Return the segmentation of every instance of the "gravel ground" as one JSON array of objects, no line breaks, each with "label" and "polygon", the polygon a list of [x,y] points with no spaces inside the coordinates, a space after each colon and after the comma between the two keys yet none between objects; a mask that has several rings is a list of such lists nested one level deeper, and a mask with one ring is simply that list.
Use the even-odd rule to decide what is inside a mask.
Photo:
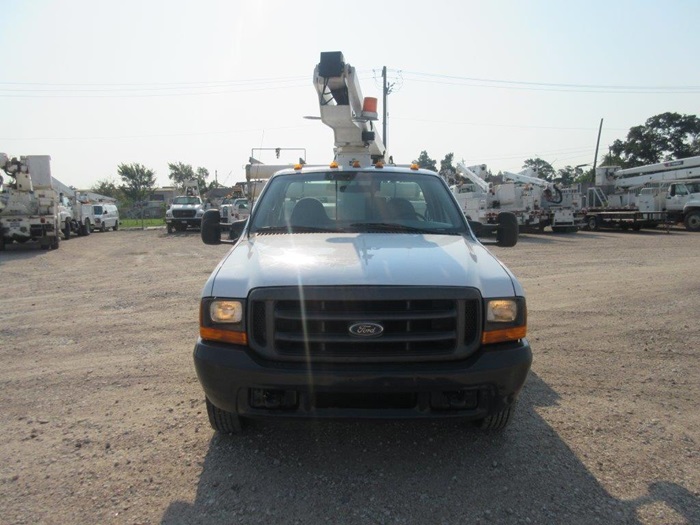
[{"label": "gravel ground", "polygon": [[62,241],[58,252],[14,245],[0,255],[3,290],[0,305],[0,523],[21,524],[341,523],[346,524],[587,523],[700,524],[700,376],[699,372],[700,236],[679,230],[637,233],[587,232],[565,235],[524,235],[514,249],[493,248],[520,279],[528,293],[529,333],[535,359],[513,423],[504,433],[491,435],[454,422],[370,421],[303,422],[256,421],[243,437],[218,436],[210,429],[191,354],[197,333],[198,297],[205,280],[227,248],[203,246],[197,232],[169,235],[163,230],[119,231]]}]

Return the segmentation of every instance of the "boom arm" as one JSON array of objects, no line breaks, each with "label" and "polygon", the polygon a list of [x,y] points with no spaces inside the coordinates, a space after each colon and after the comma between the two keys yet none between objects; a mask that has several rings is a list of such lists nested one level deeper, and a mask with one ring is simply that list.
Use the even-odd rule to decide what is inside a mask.
[{"label": "boom arm", "polygon": [[[641,186],[647,183],[654,182],[662,182],[700,177],[700,156],[699,156],[656,164],[621,170],[617,170],[613,172],[614,182],[615,186],[622,188],[631,188]],[[625,178],[626,175],[633,175],[628,177]]]},{"label": "boom arm", "polygon": [[382,159],[385,155],[385,148],[378,132],[374,129],[373,121],[377,120],[376,99],[363,99],[355,68],[345,62],[341,52],[322,52],[320,62],[314,70],[314,84],[319,96],[319,103],[322,122],[333,129],[336,159],[340,165],[347,165],[354,160],[364,160],[363,165]]},{"label": "boom arm", "polygon": [[551,183],[543,179],[530,175],[535,172],[530,168],[528,168],[522,172],[516,174],[511,172],[505,171],[503,172],[503,176],[508,179],[517,182],[536,185],[544,188],[549,187]]},{"label": "boom arm", "polygon": [[463,162],[459,162],[457,165],[457,173],[466,178],[478,186],[486,194],[489,190],[489,184],[485,180],[481,178],[471,169],[465,166]]}]

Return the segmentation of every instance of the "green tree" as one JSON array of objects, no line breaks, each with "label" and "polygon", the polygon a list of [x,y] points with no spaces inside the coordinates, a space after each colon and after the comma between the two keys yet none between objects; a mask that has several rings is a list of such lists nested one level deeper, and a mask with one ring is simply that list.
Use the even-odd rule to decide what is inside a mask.
[{"label": "green tree", "polygon": [[455,182],[456,169],[453,164],[454,157],[454,153],[448,153],[440,163],[440,167],[439,174],[450,184],[454,184]]},{"label": "green tree", "polygon": [[98,180],[91,188],[92,192],[119,200],[123,199],[124,195],[118,186],[113,178],[104,178],[106,179]]},{"label": "green tree", "polygon": [[539,178],[551,181],[555,178],[556,174],[555,170],[550,163],[538,157],[534,158],[528,159],[523,163],[523,168],[530,168],[534,170]]},{"label": "green tree", "polygon": [[124,183],[119,188],[126,198],[133,202],[138,202],[145,201],[153,191],[156,182],[155,177],[155,172],[138,163],[131,164],[120,164],[118,167],[118,173]]},{"label": "green tree", "polygon": [[438,172],[435,160],[431,159],[428,155],[426,150],[422,150],[418,158],[417,163],[420,168],[426,169]]},{"label": "green tree", "polygon": [[568,186],[572,184],[576,176],[576,169],[569,165],[568,165],[563,168],[557,170],[555,180],[563,186]]},{"label": "green tree", "polygon": [[204,193],[216,185],[214,181],[210,184],[206,181],[209,177],[209,171],[203,167],[198,167],[195,171],[191,165],[179,162],[177,163],[169,163],[168,166],[170,171],[169,176],[170,179],[176,187],[183,188],[188,181],[196,181],[197,184],[201,193]]},{"label": "green tree", "polygon": [[650,117],[644,124],[630,128],[625,141],[617,139],[610,147],[610,156],[619,158],[621,162],[614,165],[620,165],[625,168],[657,163],[664,161],[700,155],[700,119],[695,115],[683,115],[672,112],[667,112]]}]

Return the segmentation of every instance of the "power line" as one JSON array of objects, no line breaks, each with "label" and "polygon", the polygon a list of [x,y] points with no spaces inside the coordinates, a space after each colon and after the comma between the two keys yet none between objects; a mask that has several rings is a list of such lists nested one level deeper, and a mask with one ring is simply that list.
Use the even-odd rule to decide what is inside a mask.
[{"label": "power line", "polygon": [[[516,89],[561,91],[612,93],[672,93],[695,93],[700,92],[700,86],[684,86],[680,85],[670,86],[644,86],[622,85],[600,85],[534,82],[458,76],[436,74],[402,70],[393,70],[391,71],[404,76],[411,75],[419,78],[413,78],[414,81],[450,84],[455,85],[466,85],[472,87],[500,87],[508,89]],[[440,82],[439,80],[457,81],[456,83],[448,82]],[[481,84],[464,84],[467,82],[476,82]],[[433,80],[421,80],[421,77],[426,77]],[[490,85],[482,85],[486,82]]]},{"label": "power line", "polygon": [[[394,117],[394,120],[399,120],[421,122],[427,123],[446,124],[473,126],[478,126],[512,128],[537,129],[568,130],[573,130],[590,131],[598,128],[578,127],[567,127],[545,126],[510,124],[481,123],[473,122],[464,122],[426,119],[422,119],[398,117]],[[607,130],[624,131],[628,131],[629,128],[606,128]]]}]

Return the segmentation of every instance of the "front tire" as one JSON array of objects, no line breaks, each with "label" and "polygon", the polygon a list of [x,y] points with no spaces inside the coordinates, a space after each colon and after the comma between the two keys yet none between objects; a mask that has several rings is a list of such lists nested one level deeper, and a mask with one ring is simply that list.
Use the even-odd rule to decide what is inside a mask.
[{"label": "front tire", "polygon": [[476,421],[476,426],[482,430],[491,431],[501,431],[507,426],[510,421],[515,410],[515,404],[512,404],[499,412],[490,415],[482,419]]},{"label": "front tire", "polygon": [[241,421],[238,415],[218,408],[211,403],[208,398],[205,398],[208,416],[211,427],[216,431],[223,434],[240,434],[242,431]]},{"label": "front tire", "polygon": [[70,221],[66,221],[65,224],[64,230],[63,231],[65,240],[67,240],[70,238],[71,234],[71,225]]},{"label": "front tire", "polygon": [[700,211],[694,211],[686,215],[684,222],[685,226],[688,231],[696,232],[700,231]]},{"label": "front tire", "polygon": [[592,216],[587,218],[586,222],[587,226],[590,231],[595,231],[599,230],[600,226],[600,222],[599,221],[598,216]]}]

